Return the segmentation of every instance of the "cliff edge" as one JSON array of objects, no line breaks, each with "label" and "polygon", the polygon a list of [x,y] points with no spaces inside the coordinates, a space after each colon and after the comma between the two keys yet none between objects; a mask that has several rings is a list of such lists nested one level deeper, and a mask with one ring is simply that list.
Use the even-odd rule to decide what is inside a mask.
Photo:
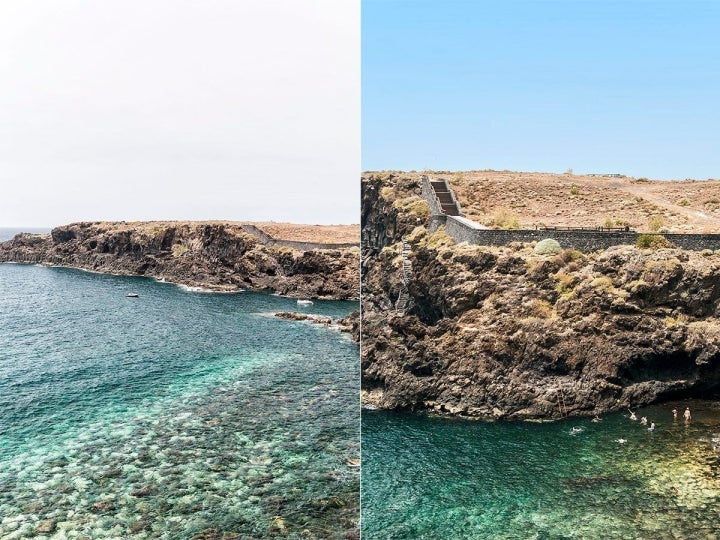
[{"label": "cliff edge", "polygon": [[310,242],[278,240],[251,224],[208,222],[82,222],[56,227],[49,235],[21,234],[10,240],[0,244],[0,262],[15,262],[74,267],[105,273],[146,276],[184,285],[218,291],[234,291],[242,289],[268,290],[293,297],[350,300],[360,298],[357,271],[359,264],[359,248],[351,243],[325,244]]},{"label": "cliff edge", "polygon": [[422,198],[418,178],[400,173],[368,174],[362,178],[362,383],[364,404],[376,407],[418,409],[476,418],[541,419],[600,414],[668,399],[714,396],[720,389],[720,253],[716,251],[690,251],[660,247],[643,249],[633,246],[617,246],[590,254],[568,249],[542,254],[535,244],[516,243],[497,247],[456,244],[441,228],[433,233],[426,228],[430,208]]}]

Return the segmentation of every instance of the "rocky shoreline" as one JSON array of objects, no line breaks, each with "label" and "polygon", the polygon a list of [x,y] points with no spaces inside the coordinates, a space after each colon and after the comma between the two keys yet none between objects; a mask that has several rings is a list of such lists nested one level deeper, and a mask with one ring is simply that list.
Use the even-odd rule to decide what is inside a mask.
[{"label": "rocky shoreline", "polygon": [[359,311],[356,310],[344,317],[339,319],[334,319],[331,317],[320,315],[295,312],[278,312],[273,315],[276,317],[284,320],[297,321],[301,321],[320,326],[336,330],[340,332],[352,334],[357,342],[356,336],[359,329]]},{"label": "rocky shoreline", "polygon": [[[398,174],[370,174],[362,179],[362,293],[362,387],[365,406],[389,409],[425,410],[433,413],[481,419],[551,419],[602,414],[671,399],[715,397],[720,390],[720,253],[712,251],[694,252],[671,248],[640,249],[634,246],[619,246],[589,254],[567,249],[545,254],[536,252],[534,244],[517,243],[500,247],[458,245],[441,229],[433,233],[424,227],[430,212],[421,197],[418,180]],[[406,266],[413,268],[406,286],[403,282],[402,239],[406,239]],[[409,300],[397,310],[398,298],[406,288]]]},{"label": "rocky shoreline", "polygon": [[340,300],[359,300],[358,270],[360,250],[356,247],[338,247],[328,244],[327,250],[315,245],[307,249],[287,246],[266,235],[252,234],[250,227],[227,223],[160,222],[127,223],[121,222],[82,222],[57,227],[48,234],[20,234],[0,245],[0,261],[70,267],[110,274],[146,276],[192,288],[221,292],[233,292],[246,289],[270,291],[294,298],[314,298]]}]

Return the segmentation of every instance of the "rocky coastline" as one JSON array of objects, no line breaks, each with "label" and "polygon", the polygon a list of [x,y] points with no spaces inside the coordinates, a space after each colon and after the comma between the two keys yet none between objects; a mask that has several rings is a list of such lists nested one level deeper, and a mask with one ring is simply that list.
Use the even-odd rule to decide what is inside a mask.
[{"label": "rocky coastline", "polygon": [[56,227],[48,234],[20,234],[0,245],[0,261],[70,267],[110,274],[145,276],[190,287],[227,293],[242,290],[264,290],[295,298],[359,300],[359,286],[357,275],[359,263],[359,247],[351,245],[283,242],[258,232],[256,227],[231,223],[161,222],[82,222]]},{"label": "rocky coastline", "polygon": [[355,310],[345,317],[337,319],[330,317],[321,315],[302,313],[293,311],[287,312],[278,312],[273,315],[283,320],[304,322],[336,330],[343,333],[347,333],[351,334],[355,341],[359,340],[358,332],[359,330],[359,311]]},{"label": "rocky coastline", "polygon": [[[716,251],[689,251],[668,247],[616,246],[603,251],[584,253],[569,249],[547,254],[537,253],[535,244],[518,243],[497,247],[456,244],[441,228],[433,233],[426,228],[430,210],[422,198],[418,179],[401,173],[366,174],[362,179],[362,388],[364,404],[370,407],[413,410],[478,419],[537,420],[601,414],[673,399],[716,397],[720,389],[720,254]],[[412,269],[406,285],[403,281],[403,265]],[[398,308],[398,300],[404,289],[409,298]],[[406,255],[402,254],[402,239],[406,242]]]}]

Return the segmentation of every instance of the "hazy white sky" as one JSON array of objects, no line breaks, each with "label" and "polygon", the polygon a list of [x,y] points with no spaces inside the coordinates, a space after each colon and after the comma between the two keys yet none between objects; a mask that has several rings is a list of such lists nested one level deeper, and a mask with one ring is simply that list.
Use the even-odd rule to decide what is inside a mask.
[{"label": "hazy white sky", "polygon": [[355,223],[359,222],[360,120],[360,0],[62,0],[0,0],[0,226],[47,226],[82,220],[215,219],[289,221],[307,223]]}]

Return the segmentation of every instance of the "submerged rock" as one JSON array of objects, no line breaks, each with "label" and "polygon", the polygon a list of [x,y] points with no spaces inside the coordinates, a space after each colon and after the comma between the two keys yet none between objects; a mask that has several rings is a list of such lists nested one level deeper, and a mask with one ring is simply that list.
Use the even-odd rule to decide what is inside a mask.
[{"label": "submerged rock", "polygon": [[56,521],[52,519],[46,519],[38,522],[35,527],[35,533],[42,534],[51,533],[55,530],[56,526]]},{"label": "submerged rock", "polygon": [[131,495],[135,497],[146,497],[153,494],[155,488],[151,485],[145,485],[132,491]]}]

